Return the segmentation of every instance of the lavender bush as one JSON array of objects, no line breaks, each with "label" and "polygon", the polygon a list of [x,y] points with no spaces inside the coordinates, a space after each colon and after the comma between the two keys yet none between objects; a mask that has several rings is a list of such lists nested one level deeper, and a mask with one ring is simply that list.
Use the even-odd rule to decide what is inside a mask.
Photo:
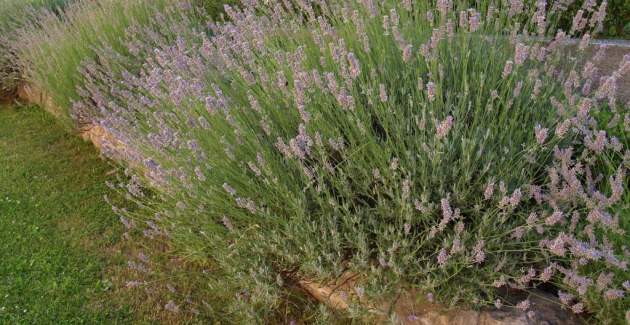
[{"label": "lavender bush", "polygon": [[[223,315],[253,318],[279,306],[284,284],[298,278],[329,279],[348,271],[362,274],[364,280],[355,288],[357,296],[375,300],[392,298],[403,288],[416,288],[446,305],[530,309],[527,298],[513,305],[499,293],[506,287],[526,292],[538,287],[551,288],[565,307],[603,322],[622,323],[629,301],[627,232],[629,222],[627,173],[630,162],[628,104],[615,101],[616,81],[630,70],[630,56],[626,56],[614,73],[602,77],[595,66],[603,57],[604,47],[592,58],[582,55],[605,18],[606,2],[586,1],[567,32],[556,27],[570,1],[468,1],[245,1],[242,8],[226,7],[229,20],[201,30],[175,20],[156,30],[130,30],[127,50],[100,50],[97,61],[86,63],[83,101],[74,105],[74,116],[90,116],[126,144],[126,161],[140,173],[130,184],[113,184],[151,215],[115,208],[129,229],[140,225],[146,236],[167,235],[190,260],[213,264],[221,275],[209,283],[211,288],[230,287],[234,294]],[[569,38],[579,38],[578,50],[571,53],[564,42]],[[141,184],[149,184],[158,194],[151,197]],[[141,65],[129,60],[130,55],[142,59]]]},{"label": "lavender bush", "polygon": [[0,97],[10,97],[16,92],[18,85],[21,80],[21,72],[15,64],[15,58],[11,45],[19,41],[17,37],[17,30],[30,22],[35,16],[33,12],[42,8],[46,8],[52,11],[57,11],[61,8],[66,5],[67,0],[2,0],[0,3]]},{"label": "lavender bush", "polygon": [[[16,33],[16,42],[11,42],[11,49],[15,53],[12,63],[20,68],[24,74],[24,79],[50,96],[58,107],[68,113],[73,102],[80,99],[76,90],[84,84],[80,68],[82,60],[94,59],[96,48],[112,48],[120,52],[125,50],[122,39],[127,28],[132,25],[144,26],[150,24],[154,13],[181,1],[177,0],[159,0],[155,1],[139,0],[107,0],[101,1],[83,0],[70,3],[61,13],[54,10],[44,10],[37,13],[33,19]],[[83,127],[92,121],[76,120],[72,121],[69,114],[61,114],[62,123],[69,128]]]}]

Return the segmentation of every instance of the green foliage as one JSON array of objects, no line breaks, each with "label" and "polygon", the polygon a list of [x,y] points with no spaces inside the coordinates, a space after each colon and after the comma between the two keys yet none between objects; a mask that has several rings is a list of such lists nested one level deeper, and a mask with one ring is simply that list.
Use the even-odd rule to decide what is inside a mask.
[{"label": "green foliage", "polygon": [[602,37],[611,38],[620,38],[630,40],[630,1],[624,0],[610,0],[608,14],[604,26]]},{"label": "green foliage", "polygon": [[[194,261],[209,261],[221,276],[209,282],[212,288],[229,286],[238,298],[227,301],[220,315],[241,315],[250,321],[271,312],[281,303],[286,281],[294,278],[331,279],[349,270],[365,275],[364,294],[373,299],[393,299],[402,286],[433,293],[444,305],[491,305],[502,298],[495,288],[507,284],[525,291],[548,284],[577,295],[578,286],[566,278],[579,273],[586,284],[606,270],[617,273],[610,287],[619,287],[628,276],[611,260],[577,260],[584,243],[614,242],[613,256],[622,256],[620,231],[628,222],[604,217],[624,210],[629,196],[617,197],[625,180],[627,137],[615,132],[616,138],[595,143],[593,137],[610,131],[597,112],[621,115],[598,100],[615,98],[605,87],[586,91],[588,79],[578,59],[568,58],[560,38],[550,44],[518,34],[555,36],[558,16],[530,5],[520,10],[502,6],[488,14],[490,2],[482,2],[469,11],[467,1],[457,1],[454,9],[437,10],[431,2],[404,7],[404,2],[330,1],[330,8],[287,8],[259,2],[257,7],[228,11],[230,22],[216,26],[217,33],[208,39],[195,33],[181,33],[175,42],[162,40],[138,47],[142,63],[121,59],[119,53],[103,50],[88,75],[80,110],[101,121],[129,147],[128,162],[142,166],[141,173],[160,195],[149,200],[138,190],[128,193],[149,214],[128,214],[129,219],[159,224],[183,255]],[[593,287],[566,307],[587,308],[601,320],[620,320],[627,297],[609,303]],[[589,172],[600,171],[607,182],[592,183]],[[541,274],[547,269],[556,270],[544,281]],[[590,216],[602,212],[601,224]],[[172,22],[171,30],[188,30]],[[602,15],[591,19],[601,23]]]},{"label": "green foliage", "polygon": [[[630,40],[630,1],[624,0],[609,0],[608,3],[607,15],[599,35],[600,38],[618,38]],[[587,1],[583,0],[576,1],[570,6],[569,11],[571,14],[575,14],[582,6]],[[572,22],[570,16],[566,16],[561,22],[559,27],[565,30],[570,30]]]},{"label": "green foliage", "polygon": [[192,0],[193,5],[203,8],[208,15],[214,19],[220,18],[224,13],[224,5],[234,5],[239,3],[239,0]]},{"label": "green foliage", "polygon": [[0,3],[0,11],[2,14],[0,17],[0,28],[5,32],[11,32],[6,28],[15,28],[28,14],[28,9],[31,8],[35,9],[44,8],[54,9],[63,7],[69,0],[2,0]]},{"label": "green foliage", "polygon": [[[330,280],[348,270],[366,275],[365,294],[373,299],[391,298],[404,286],[434,293],[440,302],[452,305],[477,303],[488,305],[501,298],[493,284],[506,280],[526,291],[542,284],[539,278],[518,283],[531,269],[538,277],[546,267],[557,266],[595,280],[605,270],[615,274],[610,288],[619,287],[628,274],[609,261],[586,261],[550,250],[550,241],[558,240],[578,251],[582,242],[612,243],[612,254],[617,256],[628,237],[617,230],[628,230],[628,193],[613,200],[623,183],[628,159],[611,141],[628,148],[627,126],[608,123],[625,109],[600,105],[599,100],[613,97],[602,90],[590,95],[578,76],[584,74],[578,60],[568,59],[559,47],[539,52],[544,43],[515,37],[519,32],[554,37],[557,26],[565,27],[572,21],[552,14],[537,22],[534,5],[512,16],[505,5],[486,16],[490,2],[476,1],[473,10],[467,10],[470,1],[458,1],[448,16],[423,1],[405,9],[402,1],[375,1],[374,12],[360,1],[330,1],[332,9],[322,6],[293,8],[262,5],[245,13],[228,9],[230,23],[215,25],[215,38],[204,28],[206,13],[215,18],[224,12],[216,1],[194,0],[192,5],[203,7],[205,13],[179,11],[170,1],[81,1],[59,14],[48,10],[20,34],[17,55],[30,81],[50,94],[60,107],[68,110],[65,125],[100,122],[127,144],[129,166],[145,166],[142,174],[158,195],[150,196],[138,188],[137,180],[118,186],[142,211],[115,210],[146,229],[168,235],[178,253],[191,263],[209,267],[189,278],[203,279],[210,299],[204,312],[214,318],[242,323],[286,319],[278,315],[291,295],[287,283],[301,277]],[[599,321],[620,321],[629,298],[607,301],[592,287],[579,298]],[[612,1],[603,33],[619,33],[627,9],[624,3]],[[288,314],[326,315],[299,297]],[[574,293],[579,289],[557,270],[551,285]],[[617,216],[612,220],[591,222],[591,212]],[[606,142],[600,150],[591,142],[603,131]],[[517,63],[516,44],[526,51],[524,62]],[[605,180],[593,184],[583,167]],[[568,218],[578,216],[572,230]],[[569,8],[568,14],[577,11],[580,3]],[[563,221],[549,220],[558,212]],[[588,193],[577,196],[576,186]],[[486,18],[492,23],[475,25]]]},{"label": "green foliage", "polygon": [[0,3],[0,98],[10,96],[14,93],[21,78],[21,72],[15,64],[15,59],[11,47],[17,40],[16,35],[18,29],[24,27],[30,20],[34,18],[33,12],[45,8],[54,11],[58,11],[70,1],[66,0],[2,0]]},{"label": "green foliage", "polygon": [[127,28],[133,24],[140,26],[148,23],[157,11],[163,8],[173,0],[158,0],[154,1],[142,0],[107,0],[103,1],[79,1],[67,7],[61,15],[49,11],[38,14],[38,19],[27,28],[20,31],[19,40],[14,46],[19,64],[25,72],[27,80],[47,93],[61,109],[67,110],[66,119],[62,121],[68,127],[74,126],[69,113],[73,103],[79,99],[77,88],[82,85],[81,64],[84,60],[95,59],[95,48],[111,48],[125,53],[125,48],[121,42]]}]

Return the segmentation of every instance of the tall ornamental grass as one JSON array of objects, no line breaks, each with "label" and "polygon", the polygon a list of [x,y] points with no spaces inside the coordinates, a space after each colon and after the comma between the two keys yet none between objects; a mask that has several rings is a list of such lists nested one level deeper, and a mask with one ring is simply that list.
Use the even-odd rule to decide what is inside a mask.
[{"label": "tall ornamental grass", "polygon": [[[556,294],[563,306],[600,322],[621,323],[629,306],[628,237],[630,195],[627,191],[627,174],[630,162],[628,104],[616,101],[616,81],[630,70],[630,56],[626,56],[612,75],[601,75],[594,64],[603,59],[604,47],[593,58],[582,55],[605,18],[606,2],[586,1],[566,31],[559,30],[557,22],[564,16],[568,1],[373,1],[329,1],[246,1],[241,8],[227,7],[228,21],[209,25],[214,36],[170,22],[163,29],[184,30],[174,39],[146,37],[147,31],[132,35],[128,48],[98,51],[98,60],[86,63],[83,101],[74,105],[74,116],[90,116],[127,145],[126,158],[141,176],[113,186],[125,191],[143,212],[115,208],[127,227],[142,230],[146,236],[167,236],[188,260],[211,266],[216,278],[207,281],[211,291],[230,289],[233,293],[220,310],[222,316],[251,320],[279,306],[285,287],[296,279],[327,280],[348,272],[362,274],[353,296],[374,301],[394,300],[400,290],[414,289],[447,306],[511,308],[530,311],[528,295],[513,304],[501,292],[529,292],[538,287]],[[577,53],[564,48],[567,38],[580,39]],[[130,64],[121,53],[144,58],[143,64]],[[148,183],[155,193],[141,188]]]},{"label": "tall ornamental grass", "polygon": [[14,94],[21,79],[21,73],[15,63],[14,53],[11,49],[11,45],[20,40],[16,37],[17,30],[27,24],[33,18],[32,11],[42,8],[47,8],[51,10],[56,11],[63,7],[69,1],[65,0],[0,0],[0,98],[4,97],[8,97]]}]

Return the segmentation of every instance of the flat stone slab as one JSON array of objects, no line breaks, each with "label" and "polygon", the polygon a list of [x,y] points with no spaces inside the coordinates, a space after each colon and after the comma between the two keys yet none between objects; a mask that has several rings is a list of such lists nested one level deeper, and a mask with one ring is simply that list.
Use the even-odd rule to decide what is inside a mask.
[{"label": "flat stone slab", "polygon": [[556,297],[548,293],[536,290],[528,294],[524,293],[519,293],[519,299],[530,299],[530,308],[525,312],[512,307],[504,307],[500,309],[483,309],[479,311],[464,309],[448,309],[441,305],[427,301],[426,296],[418,291],[413,289],[403,291],[394,302],[371,302],[358,295],[357,290],[361,280],[360,275],[346,273],[330,283],[319,283],[315,281],[303,280],[297,280],[298,285],[317,300],[333,309],[343,311],[347,310],[354,304],[358,304],[369,312],[369,322],[379,324],[389,323],[391,313],[395,314],[398,324],[411,325],[541,325],[575,325],[584,324],[583,320],[567,309],[563,308]]}]

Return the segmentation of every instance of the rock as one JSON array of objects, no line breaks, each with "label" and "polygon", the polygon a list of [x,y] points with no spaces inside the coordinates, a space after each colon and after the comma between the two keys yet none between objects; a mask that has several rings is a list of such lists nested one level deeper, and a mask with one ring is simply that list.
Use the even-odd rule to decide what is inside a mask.
[{"label": "rock", "polygon": [[26,103],[38,105],[51,114],[56,118],[62,118],[65,113],[65,110],[55,104],[53,99],[49,96],[43,91],[32,85],[24,82],[19,85],[17,91],[17,96],[18,100]]},{"label": "rock", "polygon": [[364,298],[357,296],[356,288],[360,281],[360,276],[353,274],[344,274],[336,280],[330,283],[323,284],[307,280],[298,280],[297,283],[307,292],[319,301],[336,310],[347,310],[353,303],[357,303],[369,311],[369,323],[376,324],[388,324],[390,310],[395,314],[398,324],[411,325],[565,325],[584,324],[582,320],[571,312],[562,308],[555,296],[541,291],[532,291],[526,298],[530,299],[531,306],[529,310],[525,312],[505,306],[502,310],[492,309],[485,309],[478,311],[463,309],[448,309],[443,306],[426,301],[425,296],[413,289],[402,292],[397,300],[392,303],[380,303],[368,302]]},{"label": "rock", "polygon": [[[153,185],[158,187],[160,183],[159,180],[155,179],[138,158],[139,154],[135,152],[122,141],[106,129],[96,123],[90,122],[81,127],[80,134],[83,139],[91,142],[99,151],[115,161],[122,162],[140,175],[142,175]],[[53,99],[44,91],[29,83],[23,83],[18,87],[17,94],[17,98],[21,101],[30,104],[34,104],[38,105],[57,118],[62,118],[67,111],[56,105]]]}]

